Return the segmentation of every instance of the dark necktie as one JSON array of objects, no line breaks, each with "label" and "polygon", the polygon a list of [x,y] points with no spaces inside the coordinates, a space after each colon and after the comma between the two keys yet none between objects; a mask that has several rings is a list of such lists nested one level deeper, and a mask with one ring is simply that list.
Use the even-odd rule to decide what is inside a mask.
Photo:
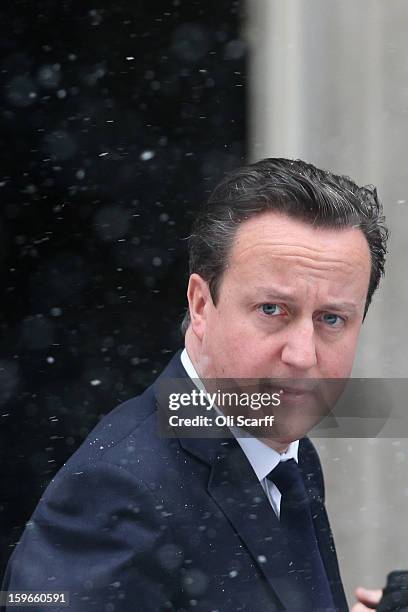
[{"label": "dark necktie", "polygon": [[326,572],[321,557],[313,524],[310,503],[300,469],[295,460],[291,459],[287,461],[281,461],[267,477],[277,486],[281,494],[280,521],[281,526],[286,532],[293,563],[297,578],[304,581],[306,590],[310,596],[313,607],[310,612],[333,612],[335,608]]}]

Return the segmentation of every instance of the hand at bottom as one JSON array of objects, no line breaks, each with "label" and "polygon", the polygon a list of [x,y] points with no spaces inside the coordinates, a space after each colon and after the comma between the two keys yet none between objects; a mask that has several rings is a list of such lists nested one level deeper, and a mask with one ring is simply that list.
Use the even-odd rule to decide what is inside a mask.
[{"label": "hand at bottom", "polygon": [[379,603],[381,599],[383,592],[381,589],[367,589],[362,587],[358,587],[355,592],[356,597],[358,602],[352,607],[350,612],[366,612],[375,609]]}]

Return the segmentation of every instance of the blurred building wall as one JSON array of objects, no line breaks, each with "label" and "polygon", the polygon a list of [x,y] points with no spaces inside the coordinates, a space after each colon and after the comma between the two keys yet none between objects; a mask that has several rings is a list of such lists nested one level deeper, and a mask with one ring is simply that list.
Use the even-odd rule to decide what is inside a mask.
[{"label": "blurred building wall", "polygon": [[[361,184],[375,183],[383,203],[391,235],[386,276],[375,298],[363,327],[354,373],[356,377],[404,378],[408,373],[406,309],[408,302],[407,260],[408,206],[407,146],[408,140],[408,12],[405,0],[307,0],[247,0],[247,36],[249,47],[250,100],[249,139],[252,160],[268,156],[300,158],[336,172],[349,175]],[[405,438],[316,440],[325,469],[327,504],[334,531],[342,573],[350,603],[354,601],[353,593],[355,586],[382,587],[388,570],[408,567],[408,525],[404,517],[408,516],[408,442]]]}]

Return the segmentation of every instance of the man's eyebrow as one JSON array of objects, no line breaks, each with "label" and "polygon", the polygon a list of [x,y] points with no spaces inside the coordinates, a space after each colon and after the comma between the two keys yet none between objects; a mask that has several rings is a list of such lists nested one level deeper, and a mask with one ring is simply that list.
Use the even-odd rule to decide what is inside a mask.
[{"label": "man's eyebrow", "polygon": [[[275,300],[284,300],[295,301],[296,297],[292,291],[286,291],[281,288],[275,288],[271,286],[266,287],[258,286],[253,289],[258,295],[264,299]],[[358,311],[358,306],[355,302],[340,301],[338,302],[332,302],[324,304],[320,308],[323,310],[339,310],[354,313]]]},{"label": "man's eyebrow", "polygon": [[355,313],[358,309],[356,304],[352,302],[332,302],[334,303],[325,304],[321,307],[323,311],[324,310],[337,310],[346,311],[351,313]]},{"label": "man's eyebrow", "polygon": [[295,300],[296,298],[292,291],[286,291],[280,287],[276,288],[272,286],[264,287],[258,286],[254,288],[254,292],[265,298],[268,298],[282,300]]}]

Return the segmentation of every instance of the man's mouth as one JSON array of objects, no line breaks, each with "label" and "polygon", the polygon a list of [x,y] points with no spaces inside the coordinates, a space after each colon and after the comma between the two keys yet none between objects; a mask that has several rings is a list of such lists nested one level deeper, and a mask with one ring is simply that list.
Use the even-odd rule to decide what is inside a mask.
[{"label": "man's mouth", "polygon": [[283,396],[283,394],[289,395],[287,394],[296,395],[303,395],[312,393],[315,389],[317,385],[301,386],[290,386],[284,385],[280,387],[280,392]]},{"label": "man's mouth", "polygon": [[282,396],[286,395],[299,396],[315,393],[318,389],[318,385],[317,381],[313,380],[307,381],[303,381],[298,383],[291,381],[289,385],[284,381],[277,380],[267,386],[273,393],[278,393]]}]

